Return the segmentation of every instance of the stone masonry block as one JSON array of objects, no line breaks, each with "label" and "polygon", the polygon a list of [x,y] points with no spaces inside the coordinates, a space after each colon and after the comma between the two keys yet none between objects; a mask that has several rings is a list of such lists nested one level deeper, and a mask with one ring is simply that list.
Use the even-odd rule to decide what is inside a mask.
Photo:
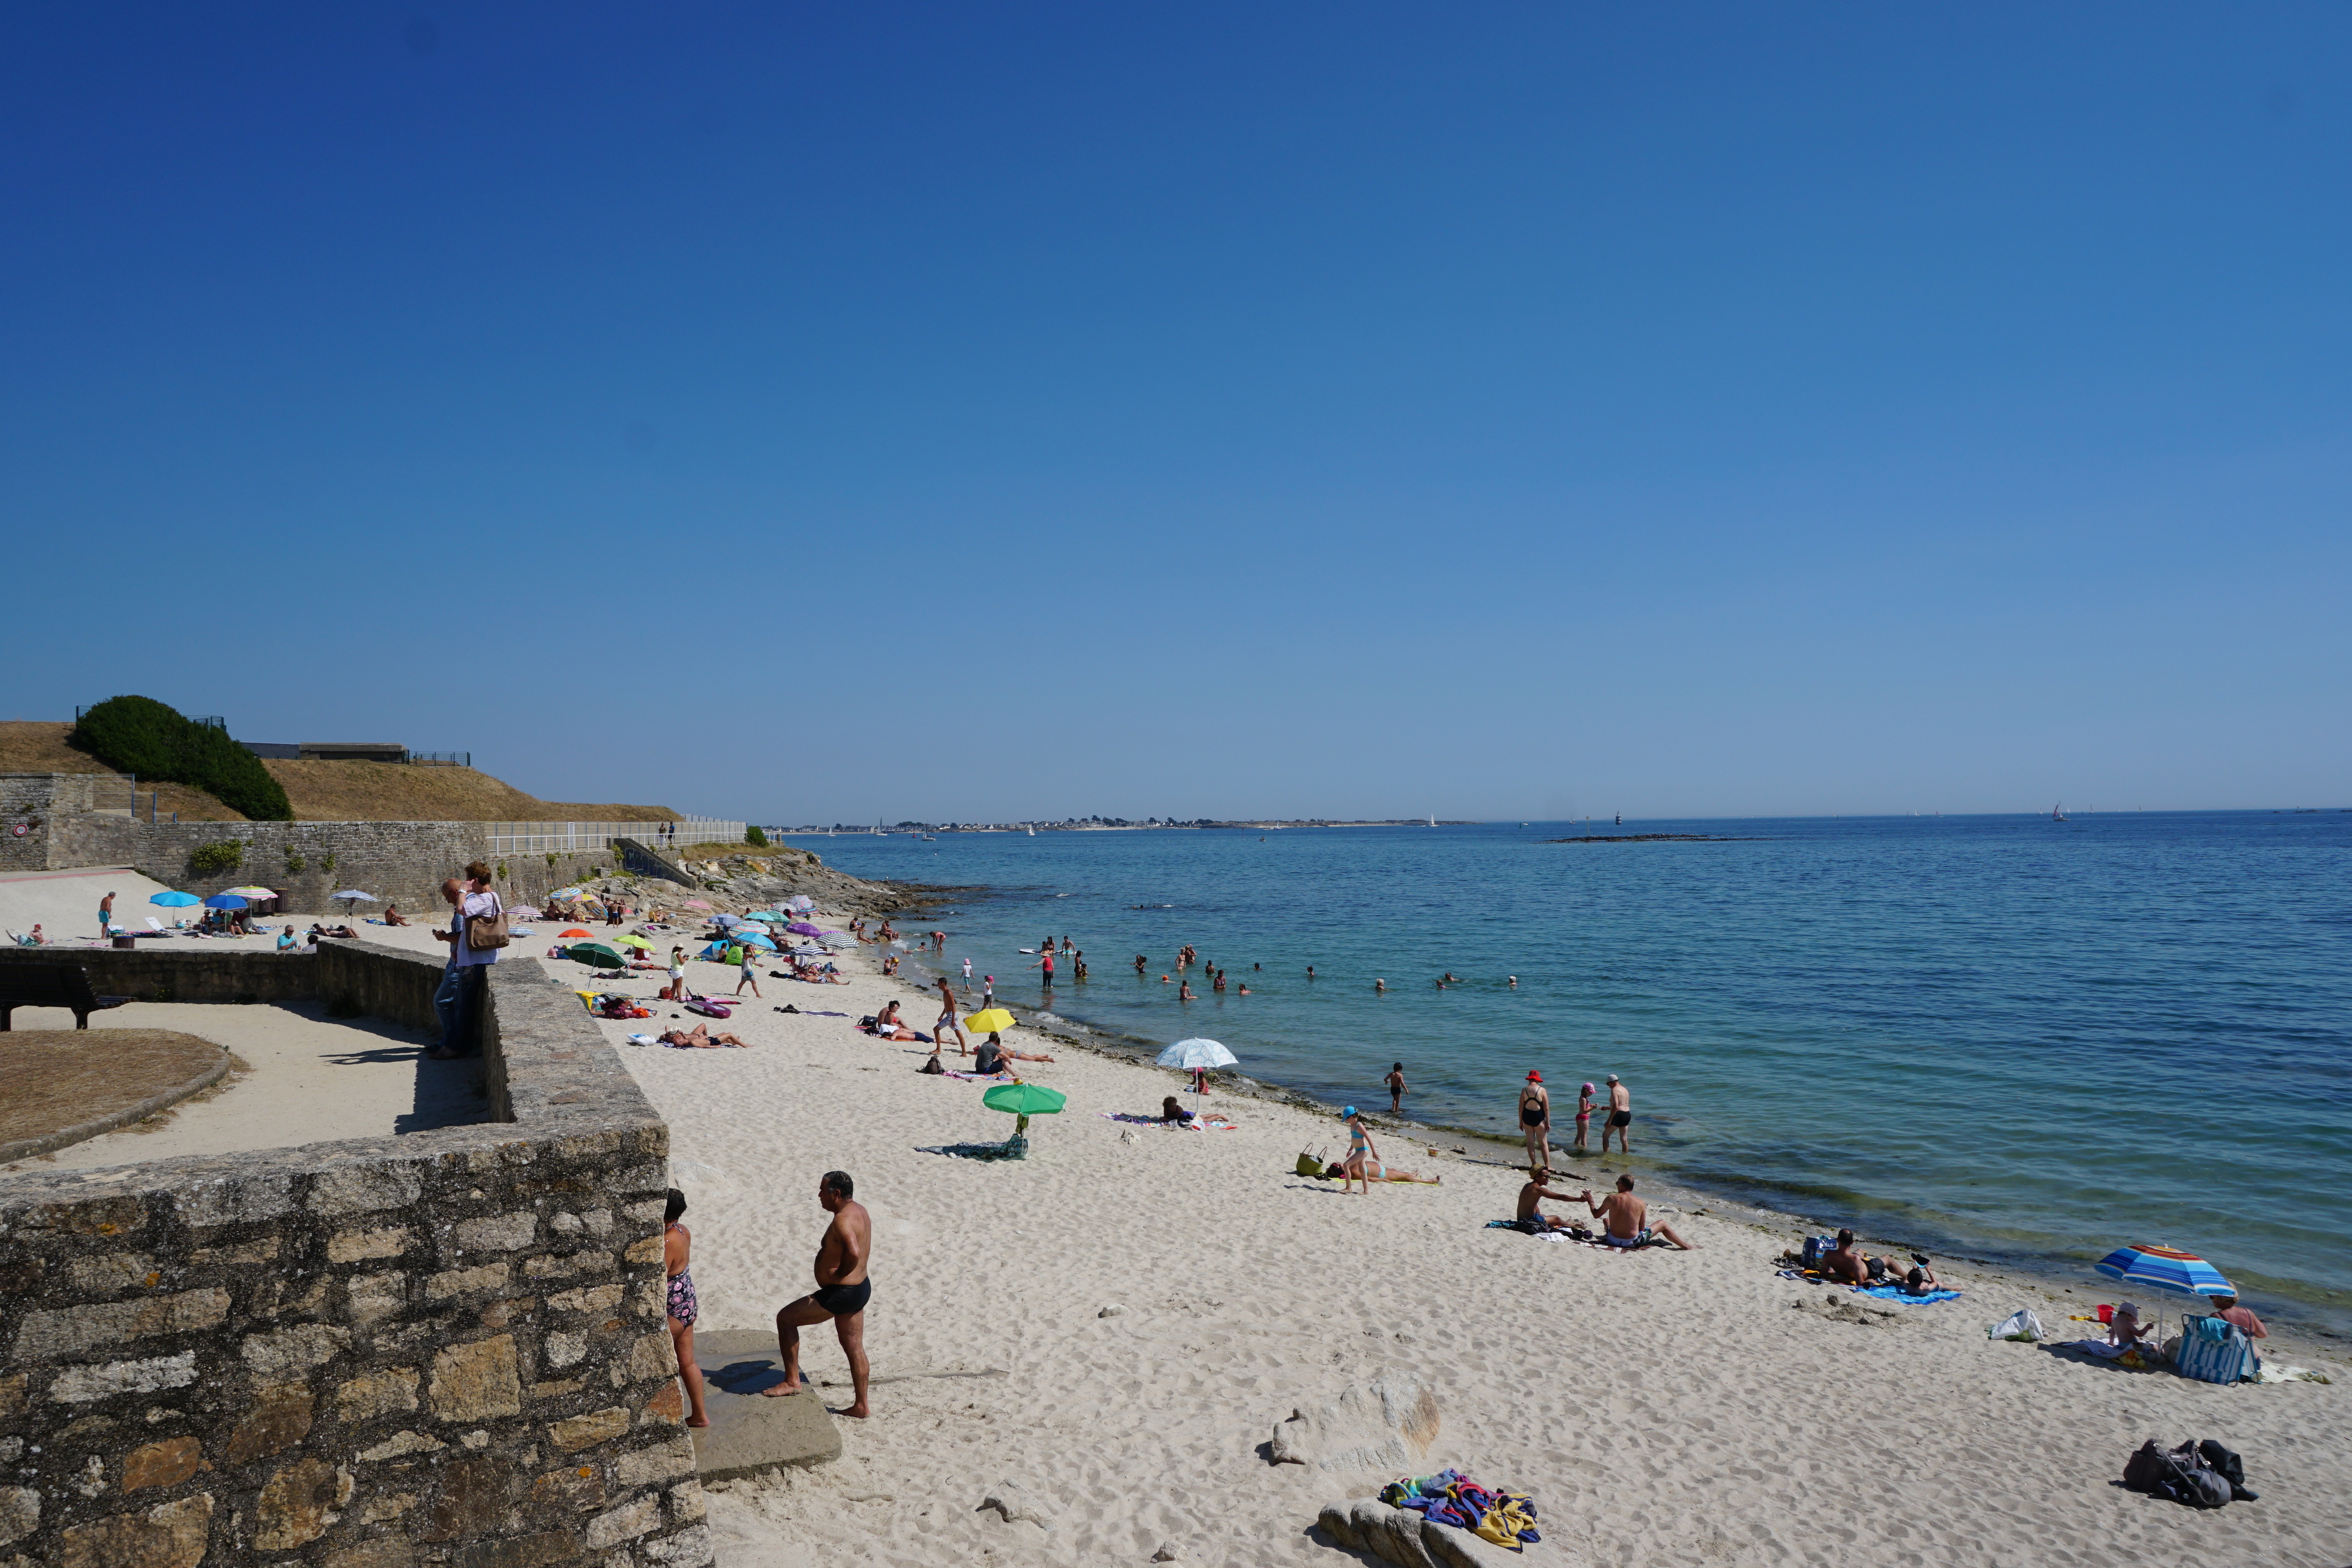
[{"label": "stone masonry block", "polygon": [[362,1422],[387,1413],[416,1410],[420,1375],[415,1367],[394,1367],[367,1372],[341,1385],[336,1392],[336,1410],[345,1422]]},{"label": "stone masonry block", "polygon": [[698,1524],[662,1540],[646,1542],[640,1549],[645,1561],[660,1568],[703,1568],[714,1561],[713,1543],[707,1526]]},{"label": "stone masonry block", "polygon": [[305,1384],[296,1383],[265,1387],[238,1418],[217,1454],[224,1465],[236,1466],[296,1447],[310,1432],[315,1416],[312,1392]]},{"label": "stone masonry block", "polygon": [[511,1266],[504,1261],[467,1269],[446,1271],[427,1277],[426,1293],[429,1300],[440,1301],[461,1295],[506,1290],[511,1280]]},{"label": "stone masonry block", "polygon": [[144,1229],[150,1220],[144,1202],[139,1197],[108,1197],[36,1204],[26,1213],[24,1224],[27,1230],[78,1236],[110,1238],[136,1233]]},{"label": "stone masonry block", "polygon": [[63,1531],[58,1540],[58,1568],[194,1568],[205,1558],[215,1504],[210,1494],[198,1495]]},{"label": "stone masonry block", "polygon": [[437,1354],[434,1359],[431,1398],[436,1419],[449,1422],[475,1422],[521,1412],[521,1396],[513,1336],[502,1334],[487,1340],[455,1346]]},{"label": "stone masonry block", "polygon": [[414,1245],[414,1232],[404,1227],[394,1227],[373,1229],[341,1231],[331,1237],[328,1244],[328,1256],[331,1262],[343,1263],[399,1256]]},{"label": "stone masonry block", "polygon": [[189,1385],[196,1380],[195,1353],[192,1351],[171,1356],[70,1367],[60,1373],[49,1388],[50,1398],[66,1403],[91,1402],[127,1393],[147,1393]]},{"label": "stone masonry block", "polygon": [[667,1443],[624,1455],[613,1466],[616,1484],[625,1488],[643,1486],[693,1473],[697,1463],[691,1440],[682,1435]]},{"label": "stone masonry block", "polygon": [[16,1361],[41,1361],[136,1339],[214,1327],[226,1320],[231,1303],[227,1291],[211,1288],[125,1301],[26,1313],[11,1354]]},{"label": "stone masonry block", "polygon": [[630,1245],[624,1253],[625,1261],[633,1264],[642,1264],[661,1260],[664,1253],[664,1240],[660,1234],[645,1238]]},{"label": "stone masonry block", "polygon": [[336,1508],[348,1501],[352,1489],[352,1477],[314,1456],[301,1458],[276,1472],[265,1485],[256,1508],[254,1545],[265,1552],[289,1550],[318,1539],[337,1518]]},{"label": "stone masonry block", "polygon": [[642,1536],[660,1527],[660,1498],[649,1495],[634,1502],[599,1515],[589,1521],[585,1533],[590,1548],[600,1550]]},{"label": "stone masonry block", "polygon": [[406,1305],[406,1278],[397,1272],[351,1278],[345,1284],[347,1310],[352,1320],[361,1327],[367,1327],[398,1312]]},{"label": "stone masonry block", "polygon": [[408,1166],[390,1165],[345,1168],[321,1173],[313,1181],[308,1205],[313,1212],[331,1217],[400,1208],[415,1203],[423,1192],[421,1173]]},{"label": "stone masonry block", "polygon": [[614,1406],[554,1423],[549,1428],[550,1439],[557,1448],[569,1452],[589,1448],[621,1435],[628,1429],[629,1421],[627,1410]]},{"label": "stone masonry block", "polygon": [[506,1214],[467,1220],[457,1225],[457,1231],[459,1245],[467,1251],[509,1252],[529,1246],[536,1237],[537,1218],[530,1210],[521,1210]]},{"label": "stone masonry block", "polygon": [[293,1210],[291,1173],[269,1172],[204,1181],[175,1191],[172,1197],[180,1220],[192,1227],[202,1228],[270,1220]]},{"label": "stone masonry block", "polygon": [[151,1488],[174,1486],[194,1475],[202,1462],[201,1444],[195,1437],[182,1437],[133,1448],[123,1459],[121,1490],[126,1492]]},{"label": "stone masonry block", "polygon": [[330,1550],[322,1561],[322,1568],[412,1568],[416,1561],[412,1542],[399,1538],[381,1537],[376,1539]]},{"label": "stone masonry block", "polygon": [[618,1304],[623,1295],[623,1287],[616,1283],[594,1287],[585,1287],[569,1291],[551,1294],[547,1298],[547,1305],[553,1311],[571,1312],[607,1313]]},{"label": "stone masonry block", "polygon": [[241,1354],[246,1364],[257,1377],[277,1381],[294,1376],[323,1364],[349,1348],[350,1331],[332,1325],[311,1323],[251,1335],[242,1343]]},{"label": "stone masonry block", "polygon": [[675,1343],[666,1329],[639,1337],[631,1344],[625,1374],[630,1381],[650,1381],[676,1376],[677,1373],[677,1354]]},{"label": "stone masonry block", "polygon": [[707,1512],[707,1495],[698,1480],[688,1480],[667,1491],[667,1516],[672,1525],[689,1523],[704,1518]]},{"label": "stone masonry block", "polygon": [[41,1512],[41,1493],[32,1488],[0,1488],[0,1545],[4,1545],[27,1535],[37,1527]]},{"label": "stone masonry block", "polygon": [[90,1294],[110,1294],[136,1289],[152,1289],[161,1277],[153,1257],[142,1251],[75,1258],[68,1263],[68,1274],[77,1290]]}]

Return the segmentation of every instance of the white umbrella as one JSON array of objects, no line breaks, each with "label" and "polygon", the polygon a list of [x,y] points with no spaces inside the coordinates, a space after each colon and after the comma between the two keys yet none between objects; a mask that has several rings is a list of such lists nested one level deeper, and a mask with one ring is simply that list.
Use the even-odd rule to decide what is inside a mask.
[{"label": "white umbrella", "polygon": [[331,894],[331,898],[346,901],[346,917],[354,910],[356,901],[381,902],[376,896],[353,889],[345,889]]},{"label": "white umbrella", "polygon": [[1179,1041],[1165,1049],[1156,1059],[1158,1065],[1185,1070],[1210,1069],[1235,1064],[1238,1059],[1220,1042],[1203,1038],[1194,1038]]}]

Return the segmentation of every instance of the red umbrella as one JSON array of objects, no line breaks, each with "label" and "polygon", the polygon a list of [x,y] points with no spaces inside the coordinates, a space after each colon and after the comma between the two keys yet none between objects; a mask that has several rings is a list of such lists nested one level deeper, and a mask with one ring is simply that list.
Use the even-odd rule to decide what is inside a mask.
[{"label": "red umbrella", "polygon": [[574,927],[559,933],[560,938],[589,938],[593,934],[583,929]]}]

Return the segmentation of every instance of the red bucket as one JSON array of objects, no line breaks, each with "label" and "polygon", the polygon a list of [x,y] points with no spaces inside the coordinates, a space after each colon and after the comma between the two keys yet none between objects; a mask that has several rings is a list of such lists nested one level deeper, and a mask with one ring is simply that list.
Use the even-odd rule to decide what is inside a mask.
[{"label": "red bucket", "polygon": [[2098,1321],[2104,1324],[2112,1324],[2115,1310],[2114,1305],[2102,1303],[2095,1310]]}]

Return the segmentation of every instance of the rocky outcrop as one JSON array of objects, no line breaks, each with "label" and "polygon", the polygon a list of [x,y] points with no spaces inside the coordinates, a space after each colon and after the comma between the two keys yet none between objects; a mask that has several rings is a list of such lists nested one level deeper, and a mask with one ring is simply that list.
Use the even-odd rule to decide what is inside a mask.
[{"label": "rocky outcrop", "polygon": [[1349,1385],[1333,1401],[1298,1409],[1275,1427],[1270,1449],[1275,1462],[1309,1465],[1337,1475],[1377,1475],[1389,1478],[1415,1469],[1439,1433],[1440,1416],[1435,1399],[1426,1385],[1410,1374],[1387,1373],[1370,1382]]},{"label": "rocky outcrop", "polygon": [[[692,881],[694,895],[730,912],[774,905],[794,896],[807,896],[828,915],[872,915],[917,911],[940,902],[953,890],[864,880],[828,868],[814,852],[778,846],[712,860],[666,860]],[[593,892],[619,894],[636,908],[676,904],[688,891],[668,877],[616,875],[580,883]]]},{"label": "rocky outcrop", "polygon": [[[1342,1546],[1366,1553],[1400,1568],[1500,1568],[1501,1564],[1527,1563],[1528,1558],[1459,1528],[1431,1522],[1416,1511],[1398,1509],[1368,1497],[1326,1504],[1317,1521],[1324,1531]],[[1565,1564],[1564,1555],[1548,1560]]]}]

